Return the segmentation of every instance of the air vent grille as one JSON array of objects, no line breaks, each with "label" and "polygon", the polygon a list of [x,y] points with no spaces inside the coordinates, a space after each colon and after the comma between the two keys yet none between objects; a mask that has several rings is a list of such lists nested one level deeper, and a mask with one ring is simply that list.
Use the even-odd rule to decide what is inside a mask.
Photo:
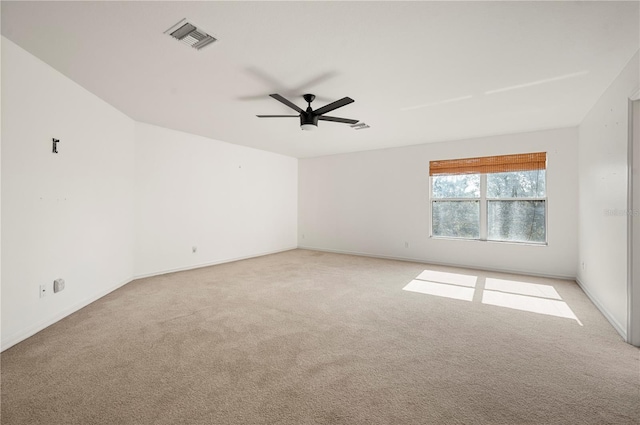
[{"label": "air vent grille", "polygon": [[168,29],[165,33],[187,45],[196,49],[199,50],[218,40],[200,28],[184,19]]}]

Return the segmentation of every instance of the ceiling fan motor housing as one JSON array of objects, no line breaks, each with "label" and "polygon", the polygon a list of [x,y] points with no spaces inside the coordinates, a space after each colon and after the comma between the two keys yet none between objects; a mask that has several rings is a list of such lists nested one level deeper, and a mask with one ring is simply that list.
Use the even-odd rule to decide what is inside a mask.
[{"label": "ceiling fan motor housing", "polygon": [[306,129],[302,126],[309,125],[316,126],[317,128],[318,122],[318,115],[316,115],[312,113],[306,112],[308,113],[301,113],[300,116],[300,124],[303,129]]}]

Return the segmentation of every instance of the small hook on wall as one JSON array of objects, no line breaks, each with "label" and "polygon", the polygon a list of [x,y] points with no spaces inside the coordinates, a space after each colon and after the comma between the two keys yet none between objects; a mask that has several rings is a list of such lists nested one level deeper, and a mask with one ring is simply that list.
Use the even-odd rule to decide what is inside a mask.
[{"label": "small hook on wall", "polygon": [[60,141],[59,139],[52,138],[53,142],[52,153],[53,153],[57,154],[58,152],[57,147],[57,143],[61,142]]}]

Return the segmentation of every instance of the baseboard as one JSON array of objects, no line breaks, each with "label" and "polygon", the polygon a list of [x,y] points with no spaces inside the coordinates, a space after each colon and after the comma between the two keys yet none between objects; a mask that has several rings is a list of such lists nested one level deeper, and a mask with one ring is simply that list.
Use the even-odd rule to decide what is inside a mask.
[{"label": "baseboard", "polygon": [[41,321],[24,329],[14,333],[7,338],[3,338],[0,347],[0,351],[4,351],[9,348],[21,342],[68,316],[92,303],[132,281],[132,279],[126,279],[111,287],[83,300],[60,312],[51,317]]},{"label": "baseboard", "polygon": [[588,297],[626,341],[626,331],[576,277],[540,274],[515,270],[487,268],[466,265],[435,262],[420,258],[389,256],[368,253],[327,249],[305,246],[298,246],[273,251],[263,252],[245,256],[224,259],[211,262],[136,275],[131,279],[125,280],[78,303],[47,319],[13,334],[7,338],[2,340],[0,351],[3,351],[24,340],[73,313],[132,281],[138,279],[206,267],[268,255],[284,252],[296,249],[303,249],[341,254],[354,255],[375,258],[431,264],[441,266],[464,268],[471,268],[480,270],[505,273],[520,274],[558,279],[575,280]]},{"label": "baseboard", "polygon": [[133,280],[156,276],[172,273],[183,271],[192,270],[200,268],[238,261],[284,252],[297,249],[297,246],[276,250],[257,253],[245,256],[229,258],[218,260],[212,262],[202,263],[187,266],[168,269],[147,273],[138,274],[134,275]]},{"label": "baseboard", "polygon": [[575,281],[591,301],[609,322],[625,341],[627,341],[627,333],[625,329],[605,307],[599,300],[577,276],[550,275],[517,270],[489,268],[470,265],[445,263],[429,261],[429,259],[405,257],[389,256],[360,252],[328,249],[305,246],[300,246],[297,248],[316,251],[361,256],[375,258],[414,262],[442,266],[472,269],[494,272],[518,274],[549,278]]},{"label": "baseboard", "polygon": [[610,323],[614,328],[622,337],[624,341],[627,341],[627,333],[623,326],[616,320],[613,316],[604,306],[599,300],[588,288],[578,277],[574,278],[582,290],[596,307],[604,316]]},{"label": "baseboard", "polygon": [[421,258],[390,256],[352,251],[348,251],[328,249],[305,246],[298,246],[299,249],[304,249],[323,252],[327,252],[341,254],[354,255],[366,257],[404,261],[435,265],[440,266],[479,270],[493,272],[524,275],[538,277],[565,280],[575,280],[575,276],[565,275],[556,275],[509,269],[484,267],[480,266],[465,264],[447,263],[432,261],[428,259]]}]

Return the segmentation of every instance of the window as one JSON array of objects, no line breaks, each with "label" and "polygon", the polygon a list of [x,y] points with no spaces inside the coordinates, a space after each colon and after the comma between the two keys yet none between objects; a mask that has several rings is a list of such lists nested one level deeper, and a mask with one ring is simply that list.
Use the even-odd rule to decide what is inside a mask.
[{"label": "window", "polygon": [[536,243],[546,243],[546,153],[534,153],[501,156],[438,161],[430,161],[431,187],[431,232],[433,237],[460,238],[482,240]]},{"label": "window", "polygon": [[468,174],[466,175],[456,175],[434,176],[432,180],[432,236],[467,238],[476,239],[480,238],[480,174]]}]

